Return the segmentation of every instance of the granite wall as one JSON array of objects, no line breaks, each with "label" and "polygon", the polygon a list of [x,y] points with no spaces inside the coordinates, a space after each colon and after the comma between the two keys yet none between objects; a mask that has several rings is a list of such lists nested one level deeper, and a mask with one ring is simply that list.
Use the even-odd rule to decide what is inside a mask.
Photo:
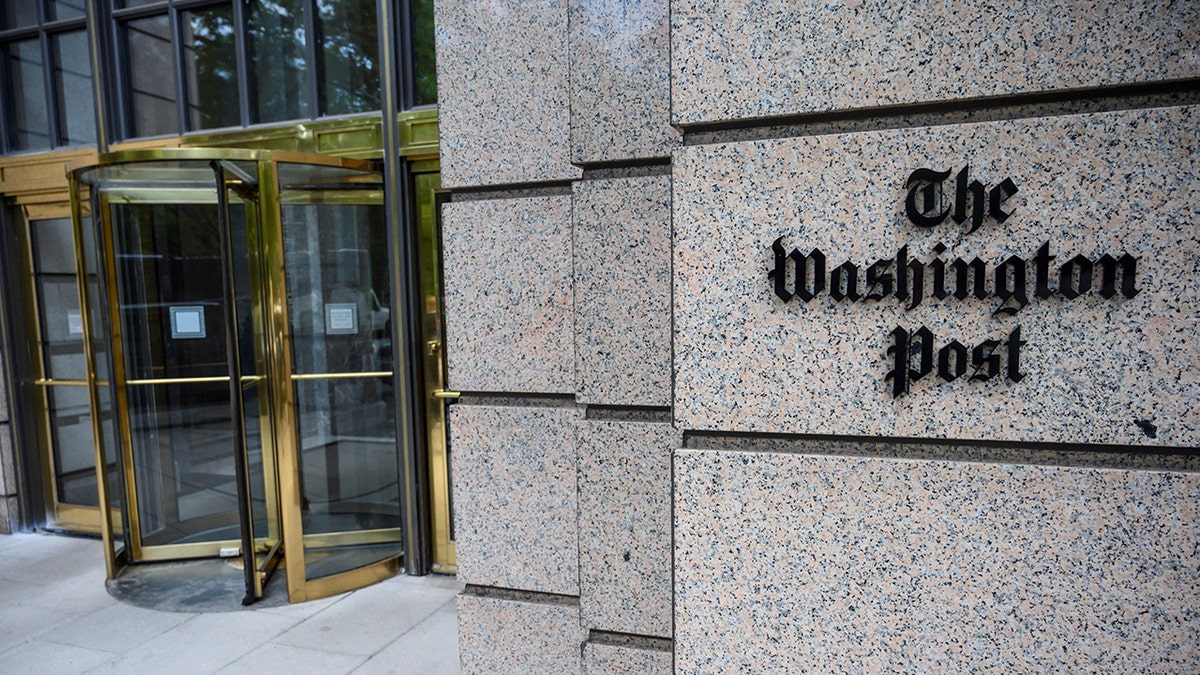
[{"label": "granite wall", "polygon": [[902,3],[669,0],[582,1],[438,0],[436,7],[443,183],[452,193],[443,211],[449,387],[464,392],[450,413],[460,580],[460,642],[464,672],[1196,671],[1199,666],[1200,388],[1200,7],[1164,0],[1113,5],[1072,0],[915,8]]},{"label": "granite wall", "polygon": [[20,523],[20,518],[17,493],[17,476],[15,466],[15,452],[12,435],[7,378],[4,374],[3,362],[0,362],[0,534],[10,534],[18,530]]}]

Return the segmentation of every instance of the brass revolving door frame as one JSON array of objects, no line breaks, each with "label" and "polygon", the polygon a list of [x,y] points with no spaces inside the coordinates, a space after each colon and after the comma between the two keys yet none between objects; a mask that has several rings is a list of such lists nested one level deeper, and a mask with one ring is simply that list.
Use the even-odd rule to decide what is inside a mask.
[{"label": "brass revolving door frame", "polygon": [[[213,555],[237,546],[245,558],[248,596],[261,597],[267,577],[282,555],[289,601],[296,602],[331,595],[379,581],[401,571],[406,533],[398,526],[305,533],[302,511],[302,449],[297,415],[299,387],[306,383],[355,379],[381,382],[390,377],[397,397],[408,398],[402,355],[391,355],[390,368],[363,369],[352,372],[298,372],[293,361],[293,327],[289,304],[284,245],[284,211],[286,204],[373,207],[383,205],[382,177],[373,162],[302,153],[260,150],[192,148],[173,148],[110,153],[68,168],[78,270],[83,325],[100,503],[111,507],[100,509],[108,578],[117,578],[124,564]],[[119,303],[117,257],[111,209],[114,203],[204,203],[219,209],[223,237],[229,234],[229,200],[245,205],[256,370],[246,373],[232,366],[227,376],[157,380],[129,376]],[[267,529],[247,535],[253,518],[242,512],[241,531],[251,539],[149,546],[139,530],[138,491],[131,426],[129,388],[186,384],[228,382],[234,406],[242,391],[258,390]],[[306,570],[313,550],[349,546],[378,547],[360,564],[309,579]],[[309,185],[294,181],[287,189],[281,182],[281,165],[292,173],[308,171],[315,177]],[[243,459],[238,460],[239,504],[249,503]],[[402,305],[393,271],[388,276],[392,306]],[[402,405],[396,409],[395,430],[411,422]],[[397,508],[408,487],[396,470]],[[231,246],[223,246],[223,269],[230,269]],[[402,444],[395,443],[397,465],[403,466]],[[237,358],[233,339],[226,356]],[[400,325],[392,308],[390,327]],[[109,475],[114,462],[120,470]]]}]

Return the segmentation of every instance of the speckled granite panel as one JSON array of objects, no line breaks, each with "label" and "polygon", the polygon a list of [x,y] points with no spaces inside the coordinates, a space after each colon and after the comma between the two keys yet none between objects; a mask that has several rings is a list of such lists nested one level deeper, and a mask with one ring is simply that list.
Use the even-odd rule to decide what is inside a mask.
[{"label": "speckled granite panel", "polygon": [[[1195,446],[1200,439],[1200,301],[1200,146],[1200,107],[1180,107],[682,148],[674,163],[675,418],[682,429],[997,440]],[[1008,219],[989,217],[971,234],[972,219],[919,228],[906,217],[906,179],[920,167],[950,172],[940,206],[954,212],[956,174],[964,168],[991,193],[1010,178],[1017,192],[999,203]],[[816,268],[816,249],[825,257],[825,288],[818,292],[811,272],[802,287],[813,299],[782,301],[768,272],[777,264],[771,244],[782,236],[781,247]],[[956,299],[957,269],[971,270],[977,257],[985,270],[985,298]],[[1132,298],[1118,272],[1111,297],[1103,297],[1104,255],[1121,271],[1125,254],[1136,260]],[[932,351],[895,349],[898,328],[914,336],[922,326],[930,330]],[[951,292],[944,301],[933,297],[939,259]],[[906,394],[894,396],[891,372],[912,373]],[[995,371],[984,356],[975,369],[974,351],[994,339]],[[1090,291],[1069,299],[1064,291],[1081,289],[1084,264],[1092,268]],[[914,304],[916,271],[900,262],[904,257],[922,272],[922,301]],[[795,258],[787,262],[785,295],[795,290]],[[874,285],[868,275],[877,260],[886,261]],[[896,354],[907,354],[909,368],[894,368]],[[971,372],[955,377],[960,353]],[[850,300],[850,275],[857,275],[856,301]],[[1040,297],[1038,276],[1045,276],[1047,297]],[[1018,270],[1026,304],[1017,302]],[[901,267],[911,281],[900,284]]]},{"label": "speckled granite panel", "polygon": [[658,176],[641,178],[582,181],[576,184],[574,196],[576,309],[577,398],[582,403],[658,406],[669,406],[671,394],[670,291],[670,177]]},{"label": "speckled granite panel", "polygon": [[449,385],[461,391],[545,393],[573,393],[572,261],[570,196],[562,196],[452,203],[443,206],[443,243],[445,314]]},{"label": "speckled granite panel", "polygon": [[985,5],[951,3],[913,7],[897,0],[873,3],[802,0],[673,0],[671,4],[672,120],[682,124],[1029,93],[1177,79],[1200,76],[1200,6],[1186,0],[1134,0],[1117,4],[1084,0],[1015,0]]},{"label": "speckled granite panel", "polygon": [[457,599],[458,633],[461,667],[463,675],[479,673],[515,673],[557,675],[581,672],[581,646],[587,634],[579,625],[578,606],[567,604],[524,602],[494,598],[462,595]]},{"label": "speckled granite panel", "polygon": [[10,418],[8,395],[8,384],[7,379],[4,373],[3,363],[3,359],[0,359],[0,422],[7,422]]},{"label": "speckled granite panel", "polygon": [[677,672],[1196,672],[1200,665],[1200,512],[1200,474],[709,451],[680,451],[675,457],[675,643]]},{"label": "speckled granite panel", "polygon": [[582,171],[570,164],[570,103],[568,49],[567,0],[436,0],[435,19],[442,187],[451,188],[577,179]]},{"label": "speckled granite panel", "polygon": [[584,644],[583,657],[583,675],[668,675],[672,674],[672,652],[617,645],[600,644],[589,642]]},{"label": "speckled granite panel", "polygon": [[17,523],[18,506],[16,497],[0,497],[0,534],[12,534]]},{"label": "speckled granite panel", "polygon": [[459,580],[468,584],[578,596],[578,503],[574,422],[582,417],[578,410],[557,408],[522,408],[455,405],[450,408],[449,424],[453,461],[452,479],[455,503],[456,548]]},{"label": "speckled granite panel", "polygon": [[580,600],[583,625],[593,629],[632,634],[666,637],[671,636],[671,555],[670,548],[671,452],[682,445],[681,435],[668,424],[588,421],[577,424],[577,448],[579,455],[579,482]]},{"label": "speckled granite panel", "polygon": [[11,426],[7,423],[0,423],[0,489],[3,495],[13,495],[17,494],[14,448],[11,435]]},{"label": "speckled granite panel", "polygon": [[589,2],[585,0],[570,0],[571,124],[572,161],[583,163],[667,156],[680,139],[679,133],[669,125],[669,0],[620,0],[616,2]]}]

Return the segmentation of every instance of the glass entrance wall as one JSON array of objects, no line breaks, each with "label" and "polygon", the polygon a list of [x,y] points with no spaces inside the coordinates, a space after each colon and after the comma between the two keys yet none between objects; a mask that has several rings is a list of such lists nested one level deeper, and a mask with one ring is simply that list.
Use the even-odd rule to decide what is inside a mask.
[{"label": "glass entrance wall", "polygon": [[[127,380],[135,482],[138,488],[138,519],[143,546],[238,539],[238,509],[235,479],[229,457],[231,426],[220,247],[215,186],[210,190],[211,204],[110,203]],[[245,241],[245,216],[236,221],[234,239]],[[249,288],[240,293],[248,300]]]},{"label": "glass entrance wall", "polygon": [[33,287],[37,313],[36,321],[42,377],[38,381],[43,391],[46,417],[44,421],[51,451],[53,490],[56,504],[98,507],[91,415],[86,385],[87,375],[77,277],[70,218],[33,221],[29,222],[29,237],[32,254]]},{"label": "glass entrance wall", "polygon": [[309,599],[369,583],[398,572],[403,553],[402,502],[392,346],[392,283],[380,177],[368,163],[283,153],[184,149],[121,153],[71,174],[90,188],[97,256],[104,274],[95,295],[105,307],[93,330],[112,346],[91,356],[109,360],[111,383],[92,382],[94,393],[112,385],[119,436],[113,444],[121,463],[126,507],[122,513],[132,562],[242,552],[258,595],[277,551],[285,555],[290,598]]},{"label": "glass entrance wall", "polygon": [[306,576],[312,580],[402,554],[400,496],[391,325],[392,306],[385,217],[379,185],[359,182],[346,189],[342,172],[321,167],[282,163],[280,173],[284,261],[292,342],[292,370],[299,449],[300,495],[306,551]]}]

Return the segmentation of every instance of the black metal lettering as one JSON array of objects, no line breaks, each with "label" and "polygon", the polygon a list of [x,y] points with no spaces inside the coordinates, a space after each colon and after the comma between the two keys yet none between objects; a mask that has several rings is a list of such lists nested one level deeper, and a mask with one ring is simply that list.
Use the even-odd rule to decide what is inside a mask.
[{"label": "black metal lettering", "polygon": [[1012,213],[1012,210],[1005,211],[1001,208],[1001,204],[1009,198],[1016,194],[1018,190],[1016,184],[1009,178],[1007,178],[989,192],[989,215],[999,223],[1004,223]]},{"label": "black metal lettering", "polygon": [[[796,263],[796,296],[806,302],[811,300],[825,289],[826,279],[825,265],[826,259],[823,253],[818,249],[814,248],[807,256],[801,255],[798,250],[793,250],[789,255]],[[812,290],[809,292],[809,267],[807,263],[812,260]]]},{"label": "black metal lettering", "polygon": [[932,295],[939,300],[943,300],[949,295],[946,286],[945,263],[939,256],[945,252],[946,248],[943,244],[939,243],[934,246],[935,258],[928,264],[933,272],[933,282]]},{"label": "black metal lettering", "polygon": [[913,333],[913,337],[919,338],[919,347],[910,340],[910,346],[909,361],[911,366],[913,356],[918,357],[917,368],[909,368],[909,377],[911,381],[917,381],[933,371],[933,343],[934,337],[929,329],[923,326]]},{"label": "black metal lettering", "polygon": [[851,301],[857,301],[862,298],[858,286],[858,268],[851,262],[847,261],[833,270],[831,274],[829,294],[836,302],[847,298]]},{"label": "black metal lettering", "polygon": [[1008,338],[1004,343],[1007,350],[1007,362],[1006,366],[1008,379],[1014,382],[1019,382],[1026,376],[1020,370],[1020,347],[1028,343],[1021,340],[1021,329],[1018,325],[1010,334]]},{"label": "black metal lettering", "polygon": [[[967,366],[967,348],[956,340],[952,341],[940,349],[938,353],[938,376],[948,382],[952,382],[965,374]],[[953,365],[950,364],[953,356]]]},{"label": "black metal lettering", "polygon": [[1068,299],[1074,299],[1088,292],[1092,285],[1092,262],[1082,255],[1077,255],[1060,267],[1059,291],[1062,296]]},{"label": "black metal lettering", "polygon": [[973,288],[974,297],[981,300],[988,298],[988,292],[986,284],[987,272],[987,265],[977,257],[968,263],[957,257],[950,265],[955,274],[955,289],[954,296],[960,300],[965,300],[971,293],[968,289]]},{"label": "black metal lettering", "polygon": [[768,272],[768,278],[774,279],[774,293],[785,303],[789,302],[795,294],[787,288],[787,262],[788,258],[782,243],[783,237],[779,237],[772,245],[772,249],[775,267]]},{"label": "black metal lettering", "polygon": [[1139,291],[1136,287],[1136,258],[1127,253],[1115,260],[1111,255],[1105,254],[1096,262],[1102,269],[1102,284],[1100,294],[1108,300],[1116,294],[1116,280],[1119,270],[1121,278],[1121,292],[1127,298],[1131,298],[1137,295]]},{"label": "black metal lettering", "polygon": [[894,259],[879,259],[867,269],[866,280],[867,293],[865,299],[879,301],[893,294],[893,275],[888,271],[894,263]]},{"label": "black metal lettering", "polygon": [[1003,301],[992,314],[1013,315],[1028,304],[1026,292],[1026,261],[1014,255],[1003,262],[996,268],[994,277],[995,281],[994,294]]},{"label": "black metal lettering", "polygon": [[985,186],[977,180],[968,183],[969,177],[968,173],[969,167],[965,166],[956,176],[955,197],[955,204],[952,219],[961,226],[968,218],[966,211],[968,194],[971,198],[971,225],[965,234],[970,234],[977,230],[982,224],[985,216]]},{"label": "black metal lettering", "polygon": [[1051,256],[1049,252],[1049,242],[1045,242],[1038,250],[1037,254],[1034,260],[1035,264],[1035,275],[1036,281],[1035,296],[1041,299],[1046,299],[1051,297],[1057,290],[1049,288],[1049,267],[1050,261],[1054,260],[1057,256]]},{"label": "black metal lettering", "polygon": [[886,354],[892,358],[892,368],[885,376],[885,382],[891,380],[893,398],[897,398],[908,391],[908,379],[909,335],[907,331],[901,327],[897,327],[891,334],[893,344],[886,350]]},{"label": "black metal lettering", "polygon": [[922,303],[924,287],[923,266],[915,259],[910,261],[908,257],[908,248],[906,244],[898,252],[896,259],[897,270],[896,277],[896,287],[895,294],[897,299],[902,301],[909,300],[908,310],[913,309]]},{"label": "black metal lettering", "polygon": [[[949,206],[937,212],[942,200],[942,184],[950,176],[950,170],[940,172],[925,168],[919,168],[910,174],[905,184],[908,191],[905,201],[906,214],[911,222],[919,227],[933,227],[944,221],[949,210]],[[918,206],[918,195],[922,201]]]},{"label": "black metal lettering", "polygon": [[974,369],[969,379],[973,381],[988,381],[999,374],[999,355],[995,353],[1000,344],[999,340],[985,340],[972,350],[972,362]]}]

